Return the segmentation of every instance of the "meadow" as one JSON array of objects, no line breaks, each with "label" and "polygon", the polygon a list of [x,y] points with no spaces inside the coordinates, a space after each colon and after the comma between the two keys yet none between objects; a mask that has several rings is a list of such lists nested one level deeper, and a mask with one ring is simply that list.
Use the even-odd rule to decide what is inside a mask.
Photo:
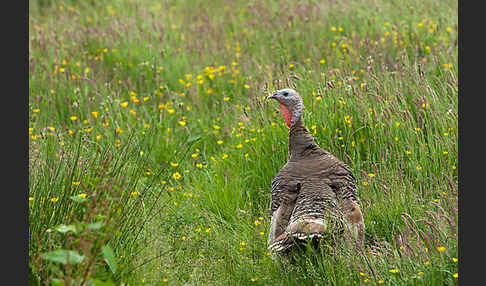
[{"label": "meadow", "polygon": [[[68,1],[30,0],[29,5],[29,188],[28,193],[29,233],[29,285],[457,285],[459,280],[457,239],[458,221],[457,140],[458,136],[457,1],[407,0],[285,1],[204,1],[170,0]],[[305,106],[303,121],[319,145],[347,163],[354,171],[366,227],[364,248],[360,250],[340,244],[300,252],[292,264],[272,259],[267,248],[271,180],[287,160],[288,131],[275,102],[264,102],[265,95],[284,87],[292,87],[302,95]]]}]

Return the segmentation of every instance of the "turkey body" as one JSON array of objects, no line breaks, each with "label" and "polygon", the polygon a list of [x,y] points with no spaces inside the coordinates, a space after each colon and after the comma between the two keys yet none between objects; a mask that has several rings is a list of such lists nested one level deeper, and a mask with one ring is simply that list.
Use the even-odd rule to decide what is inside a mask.
[{"label": "turkey body", "polygon": [[289,145],[288,160],[272,181],[271,218],[271,223],[269,235],[269,249],[274,253],[283,252],[302,240],[315,237],[319,238],[337,229],[350,234],[361,245],[364,234],[364,225],[360,207],[360,203],[356,190],[355,180],[350,167],[330,153],[320,148],[315,142],[312,136],[300,120],[291,127],[289,133]]}]

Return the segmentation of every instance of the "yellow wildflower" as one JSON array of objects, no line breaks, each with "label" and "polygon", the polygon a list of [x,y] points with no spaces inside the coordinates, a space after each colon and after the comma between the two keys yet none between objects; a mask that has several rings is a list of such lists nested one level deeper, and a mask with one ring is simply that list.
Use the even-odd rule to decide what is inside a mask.
[{"label": "yellow wildflower", "polygon": [[446,250],[446,248],[442,246],[438,246],[440,247],[437,247],[437,250],[440,252],[442,252]]}]

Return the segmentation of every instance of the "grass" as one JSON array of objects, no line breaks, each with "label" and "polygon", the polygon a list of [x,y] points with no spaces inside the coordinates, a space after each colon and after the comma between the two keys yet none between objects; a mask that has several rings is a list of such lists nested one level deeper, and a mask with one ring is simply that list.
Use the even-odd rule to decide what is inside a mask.
[{"label": "grass", "polygon": [[[29,277],[31,285],[161,285],[228,285],[324,285],[457,285],[457,261],[457,3],[453,1],[307,1],[213,1],[210,6],[194,1],[29,1]],[[262,101],[267,92],[290,86],[303,95],[305,107],[303,121],[320,145],[351,166],[357,179],[365,224],[365,248],[361,251],[338,244],[332,247],[298,252],[292,265],[270,258],[267,248],[271,180],[286,161],[288,131],[274,104]]]}]

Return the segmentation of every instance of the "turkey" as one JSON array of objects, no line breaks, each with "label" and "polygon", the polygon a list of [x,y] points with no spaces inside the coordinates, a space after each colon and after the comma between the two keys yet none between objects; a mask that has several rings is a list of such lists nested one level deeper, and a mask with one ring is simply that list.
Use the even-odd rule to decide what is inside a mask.
[{"label": "turkey", "polygon": [[358,246],[362,245],[364,237],[364,227],[363,218],[360,208],[360,201],[357,195],[354,175],[350,167],[327,151],[320,148],[315,142],[313,137],[303,124],[301,118],[304,107],[301,95],[294,90],[286,88],[275,92],[264,99],[275,99],[278,103],[283,118],[289,129],[288,161],[280,170],[271,183],[272,193],[270,208],[270,216],[271,220],[268,241],[270,251],[274,254],[282,253],[300,242],[312,238],[319,239],[336,229],[340,229],[339,233],[348,233],[347,237],[355,241]]}]

